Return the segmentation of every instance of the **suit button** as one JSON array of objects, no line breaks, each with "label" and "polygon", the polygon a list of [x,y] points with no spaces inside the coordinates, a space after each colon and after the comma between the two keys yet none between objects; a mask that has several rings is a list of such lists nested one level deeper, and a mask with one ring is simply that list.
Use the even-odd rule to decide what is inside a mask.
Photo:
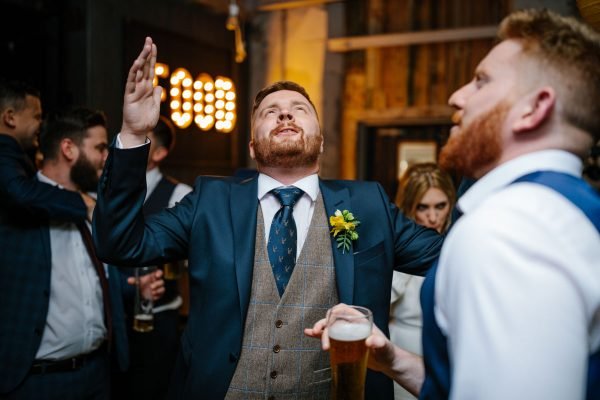
[{"label": "suit button", "polygon": [[281,349],[280,345],[276,345],[274,346],[273,347],[273,352],[275,353],[279,353]]},{"label": "suit button", "polygon": [[272,379],[276,379],[278,374],[277,373],[276,371],[272,371],[270,374],[270,376]]},{"label": "suit button", "polygon": [[279,320],[278,319],[275,323],[276,328],[281,328],[283,325],[283,321]]}]

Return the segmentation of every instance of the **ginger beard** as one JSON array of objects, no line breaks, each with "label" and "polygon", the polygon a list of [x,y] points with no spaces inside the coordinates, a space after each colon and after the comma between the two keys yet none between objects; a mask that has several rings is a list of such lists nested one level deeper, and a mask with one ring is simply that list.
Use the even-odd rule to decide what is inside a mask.
[{"label": "ginger beard", "polygon": [[502,152],[501,129],[510,108],[508,102],[501,102],[491,110],[477,118],[467,126],[460,127],[460,131],[450,136],[447,143],[442,149],[439,156],[439,164],[442,169],[455,171],[463,176],[479,178],[478,172],[483,171],[487,172],[490,168],[500,157]]},{"label": "ginger beard", "polygon": [[264,137],[260,139],[253,139],[253,146],[255,158],[257,162],[260,166],[284,168],[304,167],[313,165],[317,163],[321,151],[322,135],[314,135],[306,136],[301,128],[292,123],[286,125],[299,131],[299,136],[289,137],[277,137],[277,132],[282,129],[279,127],[271,131],[268,137]]}]

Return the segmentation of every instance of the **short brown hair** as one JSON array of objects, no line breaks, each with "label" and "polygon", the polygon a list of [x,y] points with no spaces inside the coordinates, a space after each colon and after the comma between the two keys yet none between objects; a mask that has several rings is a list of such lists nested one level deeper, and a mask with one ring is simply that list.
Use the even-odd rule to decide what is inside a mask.
[{"label": "short brown hair", "polygon": [[536,61],[540,67],[540,71],[545,71],[562,79],[553,80],[561,100],[563,116],[566,122],[593,135],[596,140],[600,139],[600,114],[597,110],[600,98],[600,35],[591,28],[571,17],[564,17],[547,10],[532,9],[513,12],[501,22],[498,35],[501,40],[514,39],[518,40],[523,44],[524,55]]},{"label": "short brown hair", "polygon": [[256,111],[263,100],[267,96],[272,93],[279,91],[285,90],[294,91],[300,93],[304,97],[305,97],[312,107],[316,115],[316,108],[313,103],[304,87],[294,82],[290,81],[278,81],[266,87],[259,91],[255,97],[252,109],[251,119],[253,122],[255,115]]},{"label": "short brown hair", "polygon": [[414,220],[417,206],[430,188],[436,188],[442,191],[448,197],[449,209],[448,217],[443,226],[443,233],[447,230],[450,225],[451,219],[451,211],[456,201],[456,195],[454,185],[451,176],[434,163],[418,163],[410,166],[401,177],[395,201],[397,205],[407,217]]}]

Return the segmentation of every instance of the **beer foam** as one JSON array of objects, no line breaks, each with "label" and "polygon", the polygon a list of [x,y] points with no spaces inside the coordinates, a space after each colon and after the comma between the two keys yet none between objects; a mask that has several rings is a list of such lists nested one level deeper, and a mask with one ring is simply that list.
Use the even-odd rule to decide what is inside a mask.
[{"label": "beer foam", "polygon": [[140,321],[149,321],[153,320],[153,315],[151,314],[137,314],[133,317],[136,319]]},{"label": "beer foam", "polygon": [[371,326],[367,324],[360,324],[344,322],[338,321],[330,327],[328,331],[329,337],[339,341],[353,341],[365,339],[370,335],[371,331]]}]

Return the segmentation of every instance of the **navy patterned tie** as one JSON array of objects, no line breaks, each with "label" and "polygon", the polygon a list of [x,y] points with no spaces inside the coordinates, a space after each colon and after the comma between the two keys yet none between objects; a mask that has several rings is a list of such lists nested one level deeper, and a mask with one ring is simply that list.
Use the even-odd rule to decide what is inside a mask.
[{"label": "navy patterned tie", "polygon": [[296,225],[293,216],[293,208],[295,204],[304,192],[300,189],[294,187],[274,189],[271,192],[275,195],[280,202],[282,206],[277,212],[274,217],[271,225],[268,243],[268,253],[279,294],[282,296],[288,283],[294,268],[296,262],[297,238]]}]

